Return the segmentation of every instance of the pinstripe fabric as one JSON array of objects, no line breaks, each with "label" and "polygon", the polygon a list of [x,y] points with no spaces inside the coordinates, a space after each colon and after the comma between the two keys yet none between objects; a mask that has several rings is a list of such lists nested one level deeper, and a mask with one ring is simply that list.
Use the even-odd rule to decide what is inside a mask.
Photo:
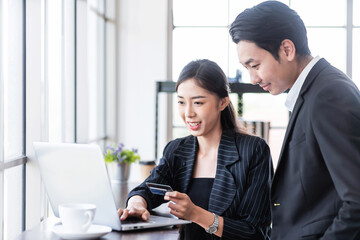
[{"label": "pinstripe fabric", "polygon": [[[209,211],[224,217],[224,227],[222,239],[266,239],[269,233],[270,215],[269,185],[272,172],[271,158],[269,148],[263,139],[253,136],[230,133],[223,133],[218,150],[217,168],[214,182],[209,201]],[[171,185],[173,189],[181,192],[188,193],[189,185],[193,172],[193,168],[198,148],[197,138],[193,136],[189,136],[184,138],[174,140],[167,145],[164,151],[164,155],[159,164],[152,172],[147,181]],[[134,195],[142,195],[146,200],[150,210],[164,202],[163,198],[152,194],[143,182],[129,194],[128,198]]]}]

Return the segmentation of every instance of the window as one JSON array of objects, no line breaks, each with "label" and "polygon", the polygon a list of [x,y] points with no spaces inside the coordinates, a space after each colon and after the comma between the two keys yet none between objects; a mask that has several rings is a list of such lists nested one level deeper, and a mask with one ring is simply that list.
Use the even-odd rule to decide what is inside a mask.
[{"label": "window", "polygon": [[[8,2],[3,2],[0,8],[1,12],[1,23],[0,30],[2,35],[7,36],[2,38],[1,47],[2,56],[1,63],[1,96],[0,105],[1,111],[0,118],[2,133],[0,134],[1,138],[1,143],[3,143],[0,159],[1,169],[0,167],[1,185],[1,210],[2,218],[7,218],[8,220],[3,222],[3,227],[0,231],[3,236],[12,238],[17,232],[21,231],[23,224],[23,204],[22,206],[24,167],[17,165],[25,160],[24,156],[25,147],[23,143],[25,138],[24,131],[25,112],[24,99],[24,79],[23,62],[24,58],[23,39],[23,6],[22,1],[10,1]],[[8,194],[2,194],[3,192]]]},{"label": "window", "polygon": [[[115,28],[116,4],[115,0],[86,1],[40,0],[36,1],[14,0],[0,1],[0,154],[0,239],[15,239],[23,230],[31,228],[48,215],[50,211],[35,160],[32,143],[36,141],[96,143],[104,143],[110,136],[116,140],[116,97],[115,40]],[[112,131],[108,136],[107,131]]]},{"label": "window", "polygon": [[76,64],[78,70],[76,80],[77,78],[76,97],[78,102],[77,107],[77,141],[85,143],[95,141],[106,138],[105,127],[105,84],[104,65],[105,49],[104,38],[105,28],[104,1],[78,1],[77,14],[77,60]]},{"label": "window", "polygon": [[[235,46],[228,33],[228,27],[240,12],[263,1],[243,1],[229,0],[225,1],[213,0],[209,1],[173,0],[173,78],[175,82],[182,68],[189,62],[196,59],[207,58],[218,63],[228,77],[234,77],[238,68],[242,74],[242,82],[250,83],[248,72],[238,62]],[[293,0],[289,1],[281,1],[298,12],[307,27],[309,46],[313,56],[319,55],[325,58],[332,64],[352,77],[356,83],[360,84],[360,69],[351,67],[360,65],[360,18],[354,11],[360,7],[360,0],[348,1],[335,1],[330,6],[326,0],[315,1],[307,0]],[[267,94],[244,94],[242,99],[243,107],[241,117],[245,120],[251,120],[270,121],[271,125],[269,142],[274,162],[278,159],[288,119],[288,113],[284,105],[286,94],[281,94],[277,96],[271,96]],[[173,128],[173,138],[183,136],[188,134],[176,110],[174,110],[172,122]],[[235,94],[231,98],[236,108],[239,100]],[[176,109],[176,97],[173,101],[173,108]],[[355,23],[353,29],[350,21]]]},{"label": "window", "polygon": [[353,22],[354,27],[353,34],[352,42],[353,44],[353,56],[352,60],[353,62],[352,66],[353,72],[352,77],[354,81],[360,89],[360,68],[354,66],[360,66],[360,15],[359,15],[357,10],[360,9],[360,0],[354,0],[353,3],[353,9],[352,16],[354,17]]},{"label": "window", "polygon": [[23,180],[25,175],[24,168],[21,163],[25,162],[25,147],[24,143],[25,137],[25,117],[24,92],[25,86],[24,57],[24,27],[23,14],[24,6],[22,0],[17,0],[13,1],[2,1],[0,4],[0,15],[1,21],[0,30],[2,38],[0,47],[1,51],[0,81],[1,85],[0,114],[1,131],[0,170],[0,185],[1,220],[6,219],[1,225],[0,234],[7,239],[13,239],[23,228],[24,211],[22,202],[24,190]]}]

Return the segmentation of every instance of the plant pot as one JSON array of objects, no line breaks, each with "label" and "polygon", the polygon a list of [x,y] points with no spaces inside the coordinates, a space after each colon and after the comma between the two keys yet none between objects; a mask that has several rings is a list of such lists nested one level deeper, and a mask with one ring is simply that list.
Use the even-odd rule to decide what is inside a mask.
[{"label": "plant pot", "polygon": [[129,177],[130,169],[130,164],[124,163],[110,162],[112,163],[107,163],[107,168],[110,179],[114,181],[124,182],[128,181]]}]

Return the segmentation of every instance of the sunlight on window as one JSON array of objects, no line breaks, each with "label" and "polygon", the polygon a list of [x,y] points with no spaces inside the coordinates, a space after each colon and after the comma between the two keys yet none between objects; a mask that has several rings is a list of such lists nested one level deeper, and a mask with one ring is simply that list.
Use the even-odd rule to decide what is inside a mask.
[{"label": "sunlight on window", "polygon": [[284,137],[287,124],[289,117],[289,113],[286,108],[284,103],[288,94],[281,94],[274,96],[270,94],[264,93],[266,94],[244,94],[243,97],[244,106],[242,119],[246,121],[257,121],[270,122],[269,140],[268,143],[270,148],[274,163],[276,165],[281,149],[282,143]]},{"label": "sunlight on window", "polygon": [[176,81],[183,67],[188,63],[193,60],[205,58],[209,59],[216,62],[222,68],[225,73],[227,73],[228,59],[227,51],[228,47],[227,45],[228,41],[228,33],[226,28],[176,28],[173,32],[173,77],[174,81]]},{"label": "sunlight on window", "polygon": [[[22,13],[23,5],[21,0],[16,0],[12,1],[3,1],[0,5],[0,26],[2,42],[0,49],[2,62],[1,70],[3,85],[4,115],[1,115],[4,123],[4,134],[3,149],[4,153],[3,157],[5,162],[9,162],[23,155],[23,123],[24,119],[23,110],[23,73],[23,56],[23,30]],[[21,205],[23,197],[22,194],[22,172],[23,166],[19,166],[8,169],[6,169],[1,172],[4,182],[0,181],[4,185],[0,187],[0,203],[4,203],[0,212],[0,216],[2,219],[0,228],[0,238],[9,239],[13,239],[22,231],[22,209]]]},{"label": "sunlight on window", "polygon": [[[270,94],[266,93],[262,94],[243,94],[243,102],[245,103],[243,109],[243,116],[242,116],[245,120],[254,121],[270,121],[272,127],[281,127],[287,125],[288,117],[288,112],[284,104],[287,94],[281,94],[274,96]],[[274,106],[279,106],[275,108]]]},{"label": "sunlight on window", "polygon": [[354,18],[353,22],[354,26],[360,26],[360,16],[359,12],[360,6],[360,0],[354,0],[353,3],[353,20]]},{"label": "sunlight on window", "polygon": [[323,57],[328,61],[334,66],[338,68],[344,72],[346,72],[346,33],[345,29],[339,28],[321,28],[323,29],[315,28],[308,28],[308,39],[310,51],[311,51],[313,56],[320,55],[318,56]]},{"label": "sunlight on window", "polygon": [[[92,0],[87,2],[91,9],[87,13],[87,30],[86,34],[87,46],[87,54],[86,58],[87,64],[87,74],[88,93],[87,99],[82,99],[88,102],[88,114],[84,120],[88,121],[89,127],[87,130],[88,137],[87,141],[96,139],[100,137],[104,137],[104,124],[103,120],[104,112],[104,104],[103,100],[104,98],[104,70],[103,66],[104,60],[104,53],[103,55],[104,47],[103,39],[104,31],[104,20],[98,16],[98,12],[102,14],[104,10],[101,1],[96,1]],[[80,87],[77,91],[83,91]]]},{"label": "sunlight on window", "polygon": [[22,84],[23,78],[22,63],[23,59],[22,42],[22,5],[21,1],[12,1],[10,2],[4,1],[4,9],[8,9],[2,13],[4,13],[2,26],[4,35],[3,40],[3,51],[2,56],[3,60],[4,98],[4,155],[5,161],[9,161],[11,159],[22,155],[22,131],[23,133],[22,122],[23,117],[22,108],[23,104],[22,103],[23,98],[22,95]]},{"label": "sunlight on window", "polygon": [[174,25],[177,26],[227,26],[227,13],[228,5],[227,1],[215,0],[173,0]]},{"label": "sunlight on window", "polygon": [[47,79],[49,92],[48,96],[49,106],[48,110],[49,112],[49,141],[56,142],[61,142],[63,138],[62,132],[63,128],[62,114],[64,109],[62,102],[62,95],[64,91],[62,83],[63,76],[62,75],[62,28],[62,12],[58,10],[62,8],[61,2],[57,0],[58,1],[48,1],[47,28],[46,27],[47,35]]},{"label": "sunlight on window", "polygon": [[23,166],[17,166],[12,168],[4,170],[4,192],[7,193],[5,197],[4,205],[5,227],[5,239],[14,239],[21,233],[22,229],[22,197],[23,199],[22,192],[22,180]]},{"label": "sunlight on window", "polygon": [[104,137],[105,133],[104,124],[104,117],[105,113],[104,104],[104,44],[103,40],[104,30],[104,22],[100,15],[104,10],[102,1],[89,0],[88,2],[78,1],[77,12],[78,25],[77,32],[78,47],[77,51],[78,55],[77,62],[77,99],[78,103],[77,114],[77,128],[78,142],[86,143]]},{"label": "sunlight on window", "polygon": [[353,73],[352,78],[353,80],[357,85],[360,89],[360,67],[359,69],[360,63],[360,28],[356,28],[358,29],[354,29],[353,36],[353,44],[354,42],[353,51]]},{"label": "sunlight on window", "polygon": [[[191,60],[203,58],[208,58],[218,63],[228,77],[234,77],[237,70],[241,70],[242,82],[250,83],[248,71],[239,63],[235,45],[230,38],[227,25],[231,24],[240,12],[263,1],[261,0],[250,0],[206,1],[174,0],[174,22],[175,28],[173,32],[173,80],[176,81],[181,69]],[[307,27],[309,46],[313,56],[323,57],[340,70],[346,72],[346,12],[347,8],[346,1],[326,0],[282,0],[286,4],[291,4],[291,8],[298,12]],[[269,143],[271,147],[274,161],[278,159],[288,119],[288,113],[284,106],[286,94],[276,96],[257,94],[246,94],[243,99],[243,116],[245,120],[255,120],[270,121],[273,128],[270,131]],[[173,137],[188,135],[186,129],[179,127],[183,123],[176,115],[178,105],[174,104],[173,125]],[[355,39],[359,39],[359,31],[354,30],[354,66],[358,66],[360,60],[359,45]],[[354,13],[354,23],[360,25],[360,15]],[[354,78],[360,78],[359,69],[354,67]],[[354,0],[354,9],[358,9],[360,5],[360,0]],[[226,18],[228,23],[223,23]],[[203,10],[206,4],[206,11]]]},{"label": "sunlight on window", "polygon": [[[229,22],[227,23],[231,24],[240,13],[247,8],[250,8],[264,1],[265,0],[229,0]],[[279,0],[279,2],[283,2],[283,3],[288,5],[289,4],[289,0]]]},{"label": "sunlight on window", "polygon": [[306,26],[346,26],[346,0],[315,0],[317,1],[311,0],[291,0],[291,8],[295,10],[299,14],[303,21]]}]

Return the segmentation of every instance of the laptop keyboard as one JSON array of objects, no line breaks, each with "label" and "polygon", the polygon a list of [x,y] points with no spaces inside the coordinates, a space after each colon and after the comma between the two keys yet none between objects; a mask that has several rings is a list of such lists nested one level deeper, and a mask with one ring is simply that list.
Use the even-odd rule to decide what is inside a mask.
[{"label": "laptop keyboard", "polygon": [[121,220],[121,224],[129,224],[144,223],[149,223],[149,221],[147,220],[143,220],[139,218],[137,218],[131,217],[133,218],[128,218],[125,220]]}]

